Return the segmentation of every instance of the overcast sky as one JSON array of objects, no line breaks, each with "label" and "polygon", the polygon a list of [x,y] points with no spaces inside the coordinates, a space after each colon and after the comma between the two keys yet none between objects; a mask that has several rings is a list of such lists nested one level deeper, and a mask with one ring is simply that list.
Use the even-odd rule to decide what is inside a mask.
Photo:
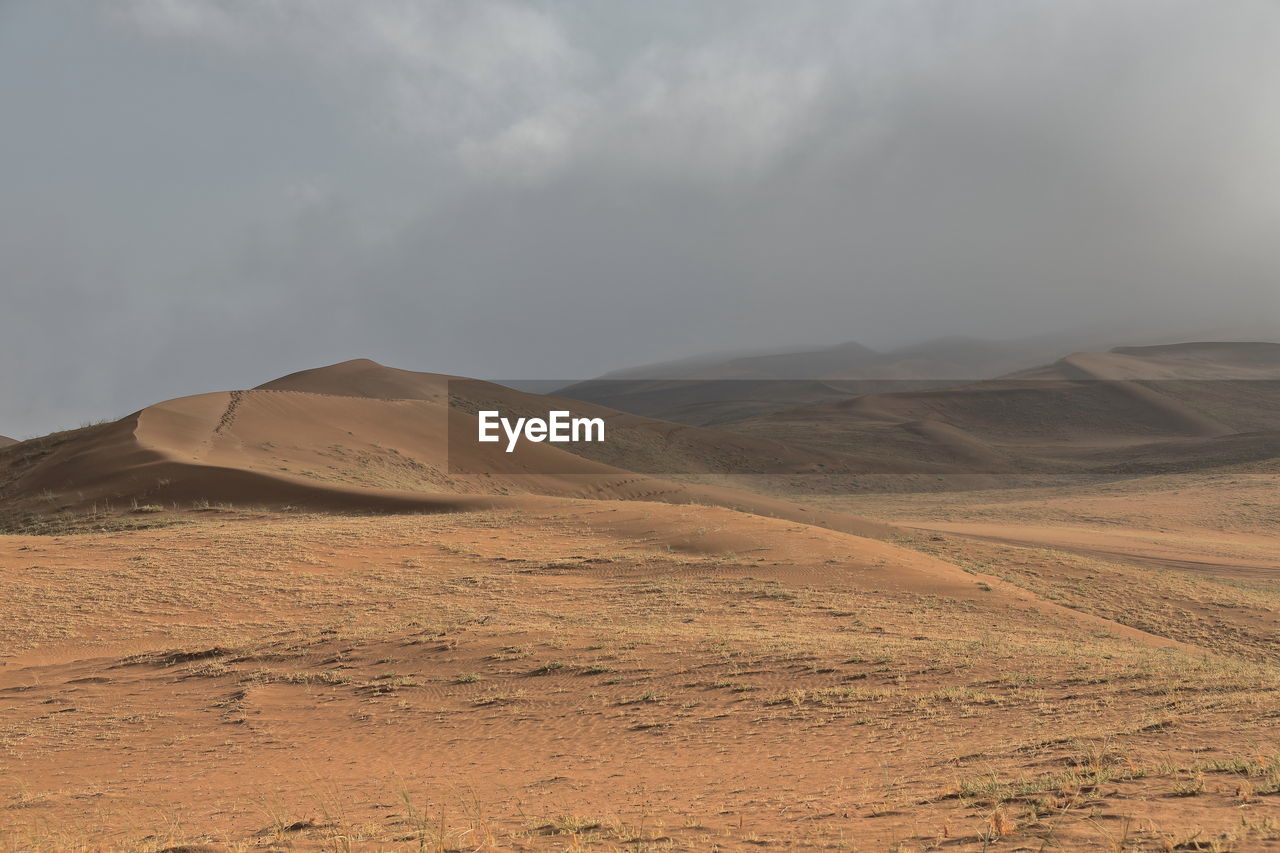
[{"label": "overcast sky", "polygon": [[1144,330],[1254,326],[1280,317],[1280,5],[1270,0],[890,0],[859,2],[472,2],[409,0],[0,0],[0,433],[20,437],[125,413],[170,396],[252,385],[295,370],[364,355],[403,368],[502,378],[582,378],[620,367],[714,350],[856,340],[881,348],[947,333],[1010,338],[1101,323]]}]

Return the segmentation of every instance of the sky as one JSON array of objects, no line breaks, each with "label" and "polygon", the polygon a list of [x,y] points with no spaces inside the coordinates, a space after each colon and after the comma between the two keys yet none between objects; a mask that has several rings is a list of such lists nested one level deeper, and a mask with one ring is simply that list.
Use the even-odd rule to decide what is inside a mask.
[{"label": "sky", "polygon": [[0,434],[19,438],[121,415],[169,397],[250,386],[296,370],[363,356],[402,368],[502,379],[587,378],[613,369],[716,351],[859,342],[882,349],[945,335],[1009,338],[1096,327],[1143,335],[1197,329],[1276,328],[1280,308],[1280,5],[1270,0],[786,0],[647,0],[643,3],[368,0],[0,0]]}]

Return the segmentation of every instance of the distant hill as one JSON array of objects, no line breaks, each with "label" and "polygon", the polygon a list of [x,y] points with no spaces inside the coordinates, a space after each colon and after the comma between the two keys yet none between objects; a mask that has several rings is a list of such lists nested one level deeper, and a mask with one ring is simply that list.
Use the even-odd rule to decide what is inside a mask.
[{"label": "distant hill", "polygon": [[728,426],[750,435],[839,452],[875,453],[867,461],[882,473],[906,473],[932,463],[956,472],[1018,473],[1039,472],[1113,474],[1182,470],[1265,460],[1280,456],[1280,343],[1205,342],[1146,347],[1122,347],[1099,353],[1077,353],[1050,364],[992,380],[941,389],[863,395],[838,401],[799,406],[746,419]]},{"label": "distant hill", "polygon": [[1190,342],[1184,343],[1137,347],[1116,347],[1106,352],[1080,352],[1065,357],[1049,365],[1012,374],[1008,378],[1140,380],[1269,380],[1280,379],[1280,343],[1262,342]]},{"label": "distant hill", "polygon": [[640,366],[610,372],[588,382],[620,380],[792,380],[910,378],[985,378],[993,372],[1007,372],[1040,363],[1063,351],[1061,340],[1048,338],[1025,341],[991,341],[960,336],[953,336],[886,351],[877,351],[856,342],[846,342],[838,345],[749,354],[712,355]]},{"label": "distant hill", "polygon": [[619,371],[559,389],[557,395],[604,405],[622,411],[696,425],[717,425],[810,403],[832,402],[860,394],[928,389],[966,383],[1032,367],[1058,356],[1064,349],[1060,338],[1044,338],[1022,341],[993,341],[951,336],[881,353],[856,343],[798,351],[659,364]]},{"label": "distant hill", "polygon": [[3,447],[18,443],[17,440],[9,438],[4,436],[0,436],[0,447]]}]

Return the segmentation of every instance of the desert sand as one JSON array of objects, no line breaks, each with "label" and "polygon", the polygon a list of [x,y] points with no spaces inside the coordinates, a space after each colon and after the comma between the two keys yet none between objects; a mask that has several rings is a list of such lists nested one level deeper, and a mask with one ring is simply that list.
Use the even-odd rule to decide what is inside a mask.
[{"label": "desert sand", "polygon": [[1274,437],[1273,351],[1219,345],[1072,358],[1098,374],[1086,382],[1052,365],[987,386],[866,396],[697,428],[591,406],[619,434],[623,450],[524,446],[514,454],[461,459],[446,438],[490,401],[517,410],[570,404],[504,388],[353,361],[234,391],[171,400],[111,422],[0,449],[0,607],[0,850],[1099,850],[1280,850],[1279,492]]}]

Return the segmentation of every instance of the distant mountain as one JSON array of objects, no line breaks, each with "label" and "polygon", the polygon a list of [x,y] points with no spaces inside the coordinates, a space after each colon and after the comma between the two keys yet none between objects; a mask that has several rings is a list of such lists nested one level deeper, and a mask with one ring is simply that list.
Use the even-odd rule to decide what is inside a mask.
[{"label": "distant mountain", "polygon": [[9,438],[4,436],[0,436],[0,447],[8,446],[14,444],[18,443],[17,440]]},{"label": "distant mountain", "polygon": [[717,425],[809,403],[831,402],[860,394],[928,389],[970,382],[1036,366],[1069,350],[1061,338],[1042,338],[1019,341],[991,341],[962,337],[946,337],[881,353],[855,342],[815,349],[733,357],[720,360],[708,358],[658,364],[618,371],[559,389],[557,395],[646,416],[696,425]]},{"label": "distant mountain", "polygon": [[747,359],[790,354],[798,351],[793,347],[749,350],[728,350],[701,354],[684,358],[652,363],[611,371],[597,378],[606,379],[641,379],[646,380],[664,378],[694,378],[703,369],[714,369],[717,365]]},{"label": "distant mountain", "polygon": [[676,378],[690,379],[735,380],[802,380],[851,375],[872,367],[883,360],[884,355],[855,342],[846,343],[807,351],[784,352],[735,358],[717,363],[701,365]]}]

